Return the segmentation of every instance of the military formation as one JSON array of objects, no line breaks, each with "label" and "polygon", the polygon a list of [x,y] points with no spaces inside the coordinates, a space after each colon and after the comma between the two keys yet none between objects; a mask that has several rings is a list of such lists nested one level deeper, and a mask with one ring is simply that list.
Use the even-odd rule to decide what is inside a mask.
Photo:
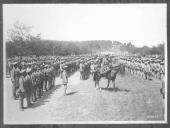
[{"label": "military formation", "polygon": [[[164,81],[165,69],[165,65],[164,58],[149,57],[135,56],[124,56],[106,55],[89,54],[85,55],[81,55],[61,57],[51,56],[44,56],[36,57],[34,56],[30,57],[26,57],[12,58],[8,59],[8,64],[12,85],[12,95],[15,100],[19,99],[19,106],[21,110],[25,109],[23,102],[26,97],[27,107],[30,107],[48,91],[55,86],[55,78],[60,77],[64,86],[64,95],[66,95],[68,81],[68,77],[75,72],[79,70],[80,72],[80,79],[85,80],[89,78],[90,74],[93,76],[94,72],[99,69],[103,72],[109,70],[108,65],[116,66],[114,64],[122,64],[126,73],[129,73],[133,75],[137,75],[147,80],[152,80],[153,78]],[[162,93],[164,93],[163,90],[162,88]]]},{"label": "military formation", "polygon": [[[26,98],[27,104],[27,108],[30,107],[48,91],[54,87],[55,83],[55,77],[60,76],[60,77],[65,88],[64,95],[66,95],[67,85],[68,81],[68,77],[79,69],[79,64],[82,62],[86,62],[84,67],[87,69],[87,65],[89,65],[90,61],[93,57],[89,56],[90,55],[87,55],[83,56],[77,56],[57,57],[50,56],[32,57],[12,58],[8,59],[9,70],[12,84],[12,95],[15,100],[19,99],[20,105],[20,109],[23,110],[25,108],[23,104],[24,98]],[[87,72],[87,70],[84,71]]]},{"label": "military formation", "polygon": [[127,57],[120,57],[120,63],[122,63],[125,67],[125,71],[131,73],[129,74],[137,75],[147,80],[158,79],[158,80],[162,80],[164,79],[165,71],[165,65],[164,65],[165,63],[164,58],[160,58],[150,57],[149,58],[138,56],[127,56],[129,57],[125,56]]}]

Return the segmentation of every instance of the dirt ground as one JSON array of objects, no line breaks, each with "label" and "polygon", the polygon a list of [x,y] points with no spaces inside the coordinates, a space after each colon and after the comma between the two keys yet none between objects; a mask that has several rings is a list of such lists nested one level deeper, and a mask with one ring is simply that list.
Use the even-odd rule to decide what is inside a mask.
[{"label": "dirt ground", "polygon": [[19,100],[12,100],[12,89],[11,82],[10,78],[5,78],[6,81],[4,85],[4,124],[19,124],[23,123],[40,124],[44,123],[47,124],[51,123],[74,122],[91,122],[95,121],[96,123],[100,121],[140,121],[157,120],[161,121],[164,120],[164,108],[161,95],[159,91],[161,87],[160,81],[156,80],[150,80],[152,81],[145,80],[139,77],[128,74],[122,75],[124,76],[118,74],[116,81],[116,90],[112,90],[112,85],[106,90],[107,80],[103,78],[100,82],[100,86],[103,87],[101,91],[96,89],[93,82],[91,77],[87,80],[80,80],[80,75],[78,71],[69,78],[67,94],[66,96],[63,95],[64,89],[62,85],[60,85],[61,81],[60,78],[56,78],[55,85],[53,89],[48,92],[31,107],[22,111],[19,110]]}]

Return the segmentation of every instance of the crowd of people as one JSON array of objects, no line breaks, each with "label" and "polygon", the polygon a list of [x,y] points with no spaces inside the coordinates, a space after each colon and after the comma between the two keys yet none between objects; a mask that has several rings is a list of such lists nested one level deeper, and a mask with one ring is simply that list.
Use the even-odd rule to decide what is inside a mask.
[{"label": "crowd of people", "polygon": [[163,80],[164,79],[165,71],[165,67],[164,63],[165,65],[164,59],[152,58],[146,58],[137,56],[133,57],[135,56],[130,56],[128,57],[120,57],[120,61],[124,66],[125,64],[125,71],[130,73],[136,75],[140,76],[147,80],[152,80],[154,78],[159,80]]},{"label": "crowd of people", "polygon": [[[66,95],[68,81],[68,77],[72,74],[78,70],[80,70],[80,79],[83,80],[88,79],[89,75],[94,73],[97,69],[101,71],[101,73],[109,70],[108,65],[117,66],[115,65],[119,64],[123,65],[125,72],[128,73],[140,76],[147,80],[151,80],[153,78],[164,81],[165,69],[165,65],[164,59],[162,59],[151,57],[148,58],[139,56],[128,56],[106,55],[99,55],[95,54],[93,55],[81,55],[61,57],[51,56],[43,56],[37,57],[33,56],[29,57],[17,57],[8,59],[8,67],[12,83],[12,89],[13,97],[15,100],[19,99],[20,109],[24,111],[23,100],[25,97],[27,102],[27,107],[30,107],[40,98],[55,85],[55,77],[61,76],[62,82],[64,86],[64,95]],[[163,88],[161,93],[164,93]]]},{"label": "crowd of people", "polygon": [[92,59],[92,57],[87,55],[85,56],[77,56],[57,57],[51,56],[31,57],[24,57],[20,58],[20,57],[13,58],[9,58],[8,61],[8,67],[12,83],[12,91],[13,97],[15,100],[19,99],[20,103],[20,110],[24,110],[23,102],[24,100],[22,99],[26,98],[27,103],[27,107],[31,107],[38,99],[42,97],[44,93],[45,93],[53,87],[55,83],[55,77],[60,76],[60,77],[65,88],[64,95],[66,95],[67,86],[68,80],[69,75],[70,75],[79,69],[79,63],[84,62],[90,62],[88,61]]}]

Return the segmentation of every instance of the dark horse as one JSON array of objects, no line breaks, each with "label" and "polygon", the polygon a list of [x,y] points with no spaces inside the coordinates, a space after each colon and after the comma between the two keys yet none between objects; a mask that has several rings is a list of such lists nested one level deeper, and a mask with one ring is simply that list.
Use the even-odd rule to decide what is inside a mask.
[{"label": "dark horse", "polygon": [[99,70],[97,70],[94,72],[93,79],[95,82],[95,88],[97,84],[100,89],[99,84],[99,82],[102,77],[104,77],[108,80],[107,89],[109,87],[110,83],[111,80],[113,84],[113,89],[115,89],[115,80],[118,72],[120,71],[122,73],[124,72],[123,68],[124,69],[123,65],[119,65],[115,67],[113,67],[111,66],[109,71],[105,73],[101,74]]}]

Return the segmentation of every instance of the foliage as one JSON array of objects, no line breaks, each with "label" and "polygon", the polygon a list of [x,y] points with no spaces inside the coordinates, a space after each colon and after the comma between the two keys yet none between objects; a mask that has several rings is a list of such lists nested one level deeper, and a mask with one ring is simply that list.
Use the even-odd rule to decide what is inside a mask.
[{"label": "foliage", "polygon": [[[91,53],[95,53],[99,51],[109,51],[113,46],[112,41],[108,40],[101,40],[81,41],[66,41],[46,40],[42,40],[41,38],[41,34],[33,35],[31,32],[32,27],[28,27],[24,25],[24,24],[17,21],[14,25],[13,29],[9,29],[7,33],[8,37],[8,39],[6,42],[6,47],[7,57],[18,56],[25,56],[34,55],[38,56],[43,55],[54,55],[58,56],[75,55]],[[131,42],[122,44],[121,42],[115,41],[114,40],[114,45],[118,45],[121,47],[119,47],[121,51],[127,51],[130,53],[143,55],[150,54],[164,54],[164,44],[159,44],[158,46],[150,48],[146,46],[139,48],[134,46]]]},{"label": "foliage", "polygon": [[140,47],[136,47],[132,44],[131,43],[130,41],[127,45],[126,43],[122,44],[122,47],[121,45],[120,50],[124,51],[128,51],[129,53],[143,55],[156,55],[154,54],[164,55],[164,43],[160,44],[159,44],[156,46],[151,47],[151,48],[147,46]]}]

